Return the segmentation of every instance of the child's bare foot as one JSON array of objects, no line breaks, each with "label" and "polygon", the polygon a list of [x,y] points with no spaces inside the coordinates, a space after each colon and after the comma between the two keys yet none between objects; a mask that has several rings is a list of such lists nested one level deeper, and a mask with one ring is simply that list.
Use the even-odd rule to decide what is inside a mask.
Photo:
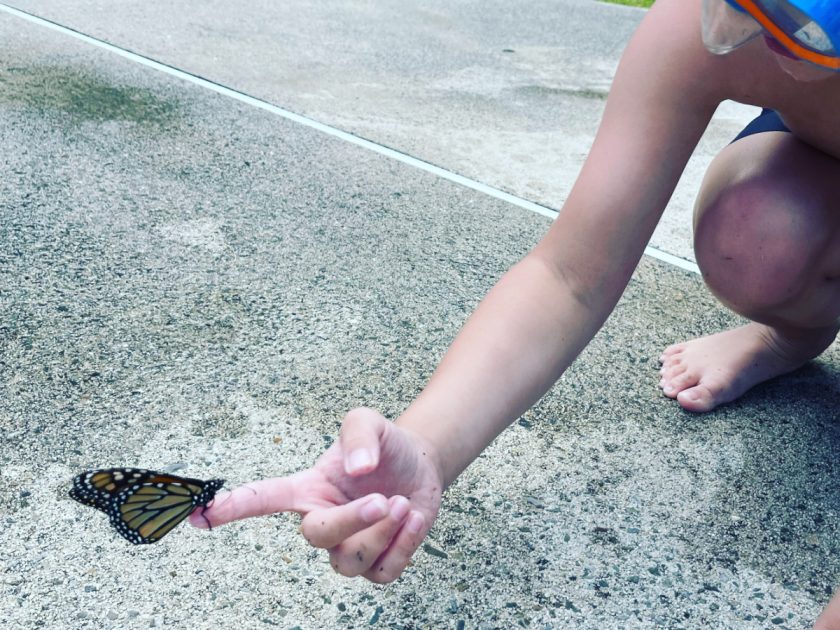
[{"label": "child's bare foot", "polygon": [[681,406],[690,411],[703,412],[736,399],[756,384],[794,370],[823,352],[832,342],[837,333],[837,328],[797,331],[796,337],[784,336],[776,328],[756,323],[751,323],[746,326],[667,347],[660,358],[662,378],[660,384],[666,396],[677,399]]}]

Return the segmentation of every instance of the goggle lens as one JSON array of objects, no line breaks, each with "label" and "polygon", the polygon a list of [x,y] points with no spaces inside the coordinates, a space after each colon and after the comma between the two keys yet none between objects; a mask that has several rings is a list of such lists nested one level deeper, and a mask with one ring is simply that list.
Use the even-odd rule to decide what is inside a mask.
[{"label": "goggle lens", "polygon": [[830,55],[838,55],[828,36],[821,27],[812,21],[795,32],[793,36],[805,46],[820,53]]},{"label": "goggle lens", "polygon": [[703,41],[707,49],[715,54],[725,54],[745,44],[760,34],[762,30],[761,25],[745,11],[736,4],[721,0],[704,0],[702,21],[703,29]]},{"label": "goggle lens", "polygon": [[836,55],[836,51],[827,34],[815,21],[785,0],[764,0],[755,3],[765,8],[767,14],[779,27],[802,45],[818,53],[830,55]]},{"label": "goggle lens", "polygon": [[716,54],[725,54],[742,46],[762,32],[771,36],[792,54],[801,59],[830,70],[840,71],[840,6],[840,0],[703,0],[703,41],[707,49]]}]

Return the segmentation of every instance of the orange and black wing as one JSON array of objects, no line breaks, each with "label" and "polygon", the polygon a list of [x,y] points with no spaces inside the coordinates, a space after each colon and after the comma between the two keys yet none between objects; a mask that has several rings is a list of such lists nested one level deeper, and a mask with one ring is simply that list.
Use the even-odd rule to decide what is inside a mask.
[{"label": "orange and black wing", "polygon": [[145,480],[157,474],[153,471],[143,469],[125,468],[112,468],[87,471],[76,476],[69,494],[74,500],[108,513],[109,509],[109,504],[115,500],[116,496],[128,486]]},{"label": "orange and black wing", "polygon": [[225,481],[219,479],[206,481],[141,469],[104,469],[86,472],[76,477],[70,494],[72,498],[107,513],[113,527],[125,538],[135,544],[149,544],[161,539],[198,507],[206,507],[212,500]]}]

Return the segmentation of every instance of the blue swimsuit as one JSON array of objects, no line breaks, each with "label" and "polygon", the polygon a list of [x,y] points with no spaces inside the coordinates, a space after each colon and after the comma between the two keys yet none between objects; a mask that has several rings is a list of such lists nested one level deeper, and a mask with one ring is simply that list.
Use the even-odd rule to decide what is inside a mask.
[{"label": "blue swimsuit", "polygon": [[734,142],[744,137],[755,134],[770,131],[790,132],[782,120],[778,113],[773,110],[764,108],[760,115],[750,122],[736,137],[732,142]]}]

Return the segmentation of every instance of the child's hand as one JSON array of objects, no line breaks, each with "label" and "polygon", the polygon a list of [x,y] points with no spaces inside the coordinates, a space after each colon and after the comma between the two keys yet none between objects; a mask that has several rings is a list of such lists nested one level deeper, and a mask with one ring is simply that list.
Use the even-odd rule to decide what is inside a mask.
[{"label": "child's hand", "polygon": [[431,527],[439,509],[442,490],[442,475],[433,448],[416,434],[392,424],[373,409],[359,408],[348,413],[341,428],[340,439],[319,458],[312,468],[287,477],[257,481],[216,496],[214,503],[203,512],[196,510],[190,517],[191,524],[198,527],[217,526],[234,520],[285,511],[293,511],[302,515],[301,532],[311,545],[329,550],[332,567],[344,576],[362,575],[373,582],[389,582],[395,580],[407,566],[412,555]]},{"label": "child's hand", "polygon": [[840,591],[837,591],[818,619],[816,621],[813,630],[840,630]]}]

